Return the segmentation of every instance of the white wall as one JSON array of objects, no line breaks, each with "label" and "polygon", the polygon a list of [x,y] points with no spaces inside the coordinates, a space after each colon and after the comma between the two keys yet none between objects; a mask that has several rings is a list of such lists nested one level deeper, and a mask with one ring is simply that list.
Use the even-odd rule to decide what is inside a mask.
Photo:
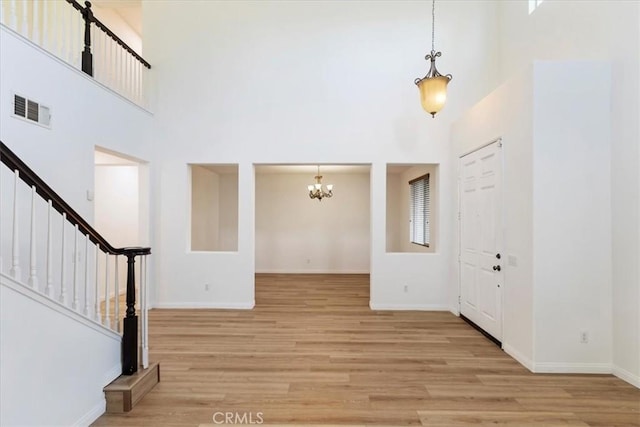
[{"label": "white wall", "polygon": [[[83,73],[54,58],[3,26],[0,30],[0,120],[0,139],[29,165],[37,173],[64,199],[89,222],[93,222],[93,202],[87,200],[86,191],[94,189],[94,150],[96,145],[143,159],[149,159],[148,133],[153,119],[150,114],[99,85]],[[45,128],[13,117],[13,92],[17,92],[51,107],[52,120],[50,129]]]},{"label": "white wall", "polygon": [[370,243],[370,184],[369,175],[365,173],[344,174],[324,173],[323,184],[334,184],[334,197],[320,201],[309,199],[307,185],[314,183],[313,175],[293,173],[257,173],[255,206],[256,272],[277,273],[369,273]]},{"label": "white wall", "polygon": [[204,167],[195,165],[191,165],[191,242],[190,249],[193,251],[213,251],[218,249],[219,245],[219,198],[220,190],[218,174]]},{"label": "white wall", "polygon": [[[610,64],[591,61],[581,61],[565,64],[542,62],[534,64],[533,212],[535,355],[536,371],[565,371],[610,372],[612,355],[611,292],[611,187]],[[581,332],[588,332],[589,344],[580,343]]]},{"label": "white wall", "polygon": [[139,189],[138,166],[126,165],[96,165],[95,174],[95,193],[94,197],[95,215],[95,229],[115,247],[140,246],[139,227]]},{"label": "white wall", "polygon": [[191,165],[191,204],[190,208],[191,216],[190,229],[191,236],[190,251],[237,251],[238,221],[238,180],[237,167],[233,165]]},{"label": "white wall", "polygon": [[[102,389],[121,373],[120,354],[121,348],[119,336],[98,326],[92,328],[75,319],[83,317],[75,314],[70,317],[40,303],[38,298],[28,298],[7,285],[11,280],[3,277],[0,287],[0,310],[2,317],[0,324],[0,401],[0,426],[53,426],[88,425],[104,412],[105,400]],[[23,284],[15,284],[18,288],[23,288]],[[33,292],[27,289],[26,294]]]},{"label": "white wall", "polygon": [[640,242],[627,236],[640,234],[640,141],[640,130],[638,126],[640,90],[640,4],[636,1],[575,1],[556,0],[545,2],[529,17],[525,1],[499,2],[500,26],[500,53],[501,73],[504,78],[525,67],[534,59],[587,59],[610,60],[612,65],[611,106],[611,141],[612,267],[613,321],[613,360],[616,373],[637,385],[640,384],[640,273],[639,268]]},{"label": "white wall", "polygon": [[237,173],[225,173],[220,175],[219,181],[220,195],[219,228],[219,246],[221,251],[237,251],[238,245],[238,177]]},{"label": "white wall", "polygon": [[[372,164],[371,184],[374,189],[371,196],[371,299],[379,307],[448,308],[447,291],[449,277],[453,195],[441,193],[440,249],[437,253],[400,257],[385,253],[386,163],[438,163],[442,174],[450,174],[448,126],[456,115],[486,94],[495,83],[497,68],[494,58],[497,26],[496,5],[479,2],[443,2],[438,5],[438,48],[444,51],[439,70],[455,75],[448,104],[435,120],[422,111],[414,79],[428,71],[424,55],[429,50],[430,4],[398,1],[342,2],[193,2],[188,9],[177,2],[143,2],[145,54],[154,66],[156,124],[153,136],[157,149],[156,188],[163,189],[155,208],[159,217],[156,229],[159,259],[157,303],[167,306],[196,306],[200,305],[251,306],[253,299],[255,257],[253,164]],[[239,163],[239,237],[237,254],[187,254],[184,233],[189,220],[184,211],[188,163]],[[202,40],[213,41],[203,51]]]},{"label": "white wall", "polygon": [[406,218],[403,222],[401,211],[401,201],[400,196],[401,192],[399,191],[403,184],[399,173],[390,173],[387,169],[386,183],[386,252],[401,252],[401,229],[406,223]]}]

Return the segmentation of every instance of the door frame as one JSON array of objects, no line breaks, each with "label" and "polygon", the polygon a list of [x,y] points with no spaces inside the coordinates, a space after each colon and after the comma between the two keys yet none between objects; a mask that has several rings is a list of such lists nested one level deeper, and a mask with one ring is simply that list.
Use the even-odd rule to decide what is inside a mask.
[{"label": "door frame", "polygon": [[461,175],[460,160],[466,156],[496,143],[498,148],[499,164],[501,169],[500,184],[500,201],[498,230],[501,241],[500,244],[502,272],[503,283],[501,283],[500,302],[501,306],[500,321],[501,337],[500,341],[502,349],[504,340],[504,315],[506,283],[506,267],[508,258],[504,252],[506,239],[504,191],[504,186],[505,182],[504,175],[505,165],[503,148],[504,144],[503,138],[499,136],[487,142],[475,146],[471,149],[463,152],[457,156],[457,166],[458,170],[457,177],[458,182],[457,185],[458,190],[457,207],[458,249],[457,259],[458,285],[457,291],[458,299],[457,306],[458,316],[462,316],[461,309],[462,290],[461,269],[461,257],[462,253],[461,248],[462,235],[461,220],[462,182]]}]

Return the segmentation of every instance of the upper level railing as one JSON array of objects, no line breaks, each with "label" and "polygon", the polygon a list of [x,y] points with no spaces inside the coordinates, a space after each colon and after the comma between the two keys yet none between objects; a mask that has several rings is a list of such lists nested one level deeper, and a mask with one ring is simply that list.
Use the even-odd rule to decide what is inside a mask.
[{"label": "upper level railing", "polygon": [[141,106],[148,107],[144,89],[145,73],[152,66],[97,18],[94,15],[89,1],[84,2],[84,7],[74,0],[1,0],[0,5],[1,18],[2,23],[58,57],[91,76],[101,83]]},{"label": "upper level railing", "polygon": [[[0,196],[3,210],[8,209],[3,216],[11,218],[10,230],[4,230],[3,239],[10,236],[9,276],[19,282],[98,323],[117,332],[123,332],[123,374],[132,374],[138,370],[138,319],[135,311],[136,297],[136,275],[140,278],[140,294],[142,361],[143,368],[148,366],[147,297],[147,257],[152,251],[147,247],[115,248],[77,213],[32,170],[4,144],[0,142],[0,160],[9,170],[0,170],[3,180],[13,176],[12,194],[8,197],[3,192]],[[126,298],[126,311],[121,325],[120,314],[119,256],[126,258],[127,265]],[[28,274],[22,274],[21,255],[24,251],[24,246],[28,246]],[[21,226],[28,219],[29,224],[26,239],[22,238],[24,231]],[[135,257],[141,257],[140,269],[136,274]],[[3,259],[5,254],[0,253],[0,269],[4,268]],[[37,262],[44,253],[45,263]],[[31,211],[26,215],[22,213],[25,208]],[[40,279],[45,279],[44,286],[40,284]],[[109,307],[113,299],[114,308]]]}]

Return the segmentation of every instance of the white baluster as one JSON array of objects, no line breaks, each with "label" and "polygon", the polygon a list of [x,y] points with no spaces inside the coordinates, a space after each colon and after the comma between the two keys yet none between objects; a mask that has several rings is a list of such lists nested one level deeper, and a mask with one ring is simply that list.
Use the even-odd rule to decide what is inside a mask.
[{"label": "white baluster", "polygon": [[66,7],[63,6],[66,4],[58,5],[58,21],[60,21],[58,25],[59,31],[59,39],[60,43],[59,48],[59,59],[66,60],[68,52],[68,41],[66,35],[67,32],[65,31],[69,26],[69,12]]},{"label": "white baluster", "polygon": [[49,0],[43,0],[42,3],[42,16],[41,27],[42,25],[41,34],[41,46],[48,50],[50,45],[49,34],[49,15],[48,17],[50,7],[49,6]]},{"label": "white baluster", "polygon": [[62,26],[62,19],[60,13],[59,1],[53,1],[51,4],[52,8],[51,19],[52,24],[51,29],[51,42],[50,49],[57,57],[62,58],[60,37],[59,37]]},{"label": "white baluster", "polygon": [[62,213],[62,244],[61,267],[61,290],[59,300],[62,304],[66,305],[66,294],[65,285],[66,277],[65,272],[66,274],[65,263],[66,254],[65,241],[66,241],[65,236],[65,226],[67,221],[66,218],[66,213]]},{"label": "white baluster", "polygon": [[20,33],[25,37],[29,38],[28,23],[28,3],[26,0],[22,0],[22,5],[21,24]]},{"label": "white baluster", "polygon": [[106,41],[107,60],[106,67],[108,71],[107,86],[113,89],[115,78],[114,80],[113,66],[114,68],[113,44],[114,42],[107,36]]},{"label": "white baluster", "polygon": [[17,196],[19,177],[19,171],[15,169],[14,176],[14,187],[13,210],[13,219],[12,242],[12,265],[10,271],[11,277],[17,280],[20,280],[21,273],[19,256],[20,252],[19,247],[19,234],[18,211],[18,200]]},{"label": "white baluster", "polygon": [[52,213],[53,209],[51,200],[48,200],[48,214],[47,237],[47,254],[46,252],[47,266],[46,280],[45,295],[52,297],[53,271],[53,265],[52,258],[53,254],[52,243]]},{"label": "white baluster", "polygon": [[37,249],[36,242],[36,214],[35,210],[36,200],[36,195],[37,195],[35,186],[32,186],[31,209],[30,246],[30,272],[28,280],[28,284],[34,289],[38,290],[38,280],[37,275],[36,256]]},{"label": "white baluster", "polygon": [[141,270],[140,301],[142,317],[142,362],[143,368],[147,369],[149,364],[148,343],[148,285],[147,281],[148,279],[147,256],[145,255],[141,257]]},{"label": "white baluster", "polygon": [[31,3],[32,12],[31,14],[32,20],[31,25],[32,23],[32,40],[36,43],[42,44],[41,32],[39,27],[40,25],[40,10],[41,0],[32,0]]},{"label": "white baluster", "polygon": [[94,318],[97,323],[102,323],[100,310],[99,287],[99,260],[100,246],[96,244],[95,253],[96,253],[95,258],[95,281],[94,283],[95,287],[95,291]]},{"label": "white baluster", "polygon": [[78,252],[78,226],[76,223],[74,231],[74,240],[73,263],[73,294],[72,309],[77,310],[79,306],[78,291],[77,286],[78,264],[79,257]]},{"label": "white baluster", "polygon": [[115,47],[116,49],[115,54],[115,58],[116,82],[115,89],[118,93],[122,94],[122,63],[121,59],[122,49],[116,42]]},{"label": "white baluster", "polygon": [[115,328],[117,332],[120,332],[120,325],[119,302],[120,299],[119,294],[119,265],[118,267],[119,261],[117,254],[115,257],[115,296],[114,307],[115,305],[114,312],[115,312],[114,316]]},{"label": "white baluster", "polygon": [[100,52],[100,48],[99,46],[100,42],[98,34],[99,29],[95,25],[91,25],[90,29],[91,35],[92,44],[93,62],[93,76],[97,81],[101,81],[101,75]]},{"label": "white baluster", "polygon": [[135,71],[135,100],[139,105],[141,102],[141,72],[142,64],[138,61],[136,62]]},{"label": "white baluster", "polygon": [[85,294],[84,310],[83,314],[88,317],[90,312],[89,308],[90,304],[89,289],[89,256],[89,237],[87,233],[85,236],[85,257],[84,280],[84,296]]},{"label": "white baluster", "polygon": [[16,0],[9,0],[8,7],[8,16],[6,22],[8,26],[14,30],[18,29],[17,28],[17,13]]},{"label": "white baluster", "polygon": [[104,325],[109,328],[111,328],[110,311],[109,288],[109,253],[105,253],[105,312]]},{"label": "white baluster", "polygon": [[133,61],[136,59],[128,53],[127,58],[127,98],[131,100],[135,99],[133,95],[134,91],[133,90]]},{"label": "white baluster", "polygon": [[73,7],[68,7],[66,11],[66,18],[67,24],[64,28],[68,29],[65,36],[66,40],[65,44],[67,48],[65,59],[68,63],[73,65],[73,52],[74,48],[73,31],[73,17],[76,12]]}]

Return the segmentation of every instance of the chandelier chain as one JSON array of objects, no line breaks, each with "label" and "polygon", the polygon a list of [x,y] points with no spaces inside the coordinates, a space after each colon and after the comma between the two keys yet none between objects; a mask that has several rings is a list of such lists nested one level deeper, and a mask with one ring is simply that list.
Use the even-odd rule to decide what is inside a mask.
[{"label": "chandelier chain", "polygon": [[435,51],[435,0],[432,0],[432,51]]}]

